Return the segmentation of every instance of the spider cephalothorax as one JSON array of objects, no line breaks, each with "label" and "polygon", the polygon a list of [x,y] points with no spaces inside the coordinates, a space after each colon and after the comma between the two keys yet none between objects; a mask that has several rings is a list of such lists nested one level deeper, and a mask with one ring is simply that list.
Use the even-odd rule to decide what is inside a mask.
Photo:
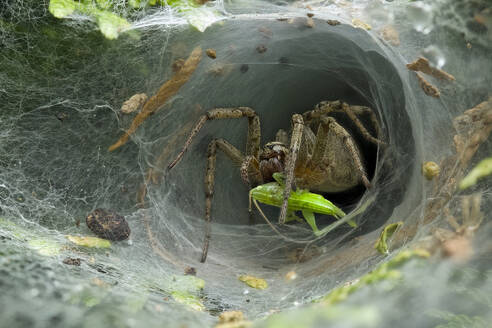
[{"label": "spider cephalothorax", "polygon": [[288,149],[283,143],[276,141],[266,144],[262,150],[259,155],[259,169],[262,177],[263,183],[269,182],[273,181],[273,173],[279,172],[283,172],[285,164],[286,157],[288,153]]},{"label": "spider cephalothorax", "polygon": [[[354,122],[363,138],[374,144],[383,144],[379,139],[381,133],[378,121],[371,108],[363,106],[352,106],[340,101],[324,101],[302,114],[293,114],[292,119],[292,127],[289,140],[287,133],[281,130],[277,133],[275,141],[268,143],[260,150],[261,137],[259,117],[254,110],[248,107],[226,108],[218,108],[207,111],[199,120],[193,129],[182,150],[167,168],[172,169],[183,156],[195,136],[208,120],[242,118],[248,118],[248,132],[245,154],[224,139],[213,139],[208,146],[207,157],[207,166],[205,178],[205,191],[206,201],[205,210],[206,230],[201,262],[205,261],[207,255],[210,236],[211,209],[214,188],[216,152],[219,148],[231,161],[239,167],[242,179],[251,187],[271,181],[273,173],[282,173],[285,178],[283,201],[279,218],[279,224],[285,223],[288,201],[293,184],[302,188],[322,192],[339,192],[348,190],[360,184],[370,187],[361,151],[351,134],[330,115],[334,113],[343,113]],[[376,138],[369,133],[359,119],[357,115],[367,115],[376,133]]]}]

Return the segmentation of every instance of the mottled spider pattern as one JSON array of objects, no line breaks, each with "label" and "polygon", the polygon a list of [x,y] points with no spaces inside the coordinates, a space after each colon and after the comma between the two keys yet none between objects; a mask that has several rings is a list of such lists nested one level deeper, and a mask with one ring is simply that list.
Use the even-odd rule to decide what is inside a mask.
[{"label": "mottled spider pattern", "polygon": [[[365,168],[364,161],[360,148],[350,133],[330,115],[337,113],[343,113],[353,121],[363,138],[372,143],[379,145],[383,143],[380,139],[381,131],[376,115],[371,108],[364,106],[355,106],[339,101],[324,101],[305,113],[292,115],[292,128],[289,136],[284,130],[279,130],[276,135],[276,140],[265,144],[263,148],[259,147],[261,143],[260,120],[255,111],[248,107],[226,108],[218,108],[210,110],[200,117],[187,139],[183,148],[174,160],[169,164],[168,169],[172,168],[179,162],[197,134],[208,120],[247,118],[248,126],[246,149],[245,154],[224,139],[213,139],[209,144],[207,152],[207,165],[205,177],[205,215],[206,227],[201,262],[205,262],[209,248],[211,214],[215,175],[217,149],[221,150],[233,163],[239,167],[242,179],[250,188],[262,184],[273,181],[272,174],[278,172],[285,173],[285,187],[279,219],[279,224],[285,223],[288,198],[293,187],[307,189],[318,192],[339,192],[348,190],[360,184],[370,189],[370,183]],[[359,119],[359,115],[367,115],[376,133],[376,137],[372,136]]]}]

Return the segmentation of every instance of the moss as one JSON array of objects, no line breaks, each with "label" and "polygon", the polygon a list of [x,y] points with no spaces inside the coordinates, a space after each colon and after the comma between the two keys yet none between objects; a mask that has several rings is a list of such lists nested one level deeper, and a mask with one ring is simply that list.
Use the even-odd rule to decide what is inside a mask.
[{"label": "moss", "polygon": [[385,280],[395,280],[400,279],[402,275],[401,272],[396,269],[408,261],[413,258],[426,258],[430,256],[429,252],[419,249],[414,250],[406,250],[399,253],[389,261],[380,265],[373,271],[363,276],[358,280],[353,283],[339,287],[333,290],[327,295],[317,302],[329,305],[335,304],[345,300],[349,295],[366,286],[372,284]]}]

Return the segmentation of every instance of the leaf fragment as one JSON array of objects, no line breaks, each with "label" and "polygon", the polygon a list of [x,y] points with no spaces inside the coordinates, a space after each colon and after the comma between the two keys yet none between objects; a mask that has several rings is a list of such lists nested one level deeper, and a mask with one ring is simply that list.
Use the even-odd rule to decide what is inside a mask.
[{"label": "leaf fragment", "polygon": [[386,254],[385,255],[389,253],[389,248],[387,242],[398,228],[403,225],[403,221],[398,221],[400,222],[393,223],[386,226],[382,231],[379,237],[374,246],[375,249],[382,254]]},{"label": "leaf fragment", "polygon": [[168,99],[176,94],[179,90],[188,80],[197,67],[202,57],[202,50],[200,46],[197,46],[191,53],[185,62],[182,68],[173,75],[172,78],[165,82],[160,88],[157,93],[148,100],[140,112],[135,117],[127,131],[119,139],[119,140],[108,148],[109,151],[113,151],[124,145],[128,140],[129,138],[146,119],[157,111]]},{"label": "leaf fragment", "polygon": [[492,174],[492,156],[483,160],[476,165],[463,179],[459,184],[459,188],[462,190],[466,189],[476,184],[478,180],[491,174]]},{"label": "leaf fragment", "polygon": [[252,276],[248,275],[242,275],[238,277],[239,280],[245,283],[249,286],[256,289],[266,289],[268,286],[266,280]]},{"label": "leaf fragment", "polygon": [[94,248],[108,248],[111,246],[111,242],[108,240],[96,237],[86,236],[77,236],[67,235],[66,238],[75,244],[79,246]]}]

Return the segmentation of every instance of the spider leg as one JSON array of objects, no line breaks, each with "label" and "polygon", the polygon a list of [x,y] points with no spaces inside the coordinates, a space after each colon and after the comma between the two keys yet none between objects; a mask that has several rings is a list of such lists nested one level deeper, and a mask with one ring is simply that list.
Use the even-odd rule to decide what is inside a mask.
[{"label": "spider leg", "polygon": [[[376,139],[381,137],[381,133],[379,124],[374,113],[370,108],[362,106],[350,106],[346,103],[342,103],[342,108],[349,118],[353,121],[360,131],[363,137],[367,140],[377,145],[382,145],[385,143],[378,139]],[[376,132],[377,138],[374,137],[369,133],[362,123],[358,118],[354,112],[356,111],[362,113],[367,113],[370,115],[371,123],[375,126]]]},{"label": "spider leg", "polygon": [[241,176],[244,183],[248,185],[248,187],[255,187],[263,183],[263,178],[260,171],[258,159],[252,156],[246,156],[242,163],[240,168]]},{"label": "spider leg", "polygon": [[194,138],[202,128],[206,121],[218,119],[232,119],[246,117],[248,118],[248,135],[246,149],[246,155],[251,155],[257,158],[259,152],[261,135],[260,132],[260,124],[259,119],[255,111],[248,107],[239,107],[235,108],[218,108],[207,111],[206,114],[202,115],[192,130],[182,149],[175,158],[168,166],[168,171],[178,164],[191,144]]},{"label": "spider leg", "polygon": [[214,190],[215,175],[216,161],[216,156],[217,144],[216,140],[212,140],[209,145],[207,151],[207,165],[205,177],[204,181],[205,185],[205,235],[202,250],[201,262],[204,263],[206,260],[208,252],[210,238],[211,226],[210,228],[211,216],[211,209]]},{"label": "spider leg", "polygon": [[223,139],[214,139],[208,144],[207,155],[207,167],[204,181],[205,187],[205,236],[202,251],[201,263],[205,262],[207,256],[210,238],[211,238],[211,210],[214,191],[217,149],[220,149],[233,163],[238,164],[244,162],[245,158],[241,152],[230,143]]},{"label": "spider leg", "polygon": [[289,151],[284,171],[285,179],[286,179],[283,197],[283,201],[280,213],[279,224],[284,224],[287,211],[288,203],[288,199],[290,196],[292,185],[294,178],[294,173],[295,165],[301,142],[304,126],[304,124],[302,116],[298,114],[294,114],[292,117],[292,122],[293,126]]},{"label": "spider leg", "polygon": [[[369,141],[377,145],[384,145],[385,143],[379,139],[382,135],[381,129],[375,113],[371,108],[364,106],[351,106],[346,103],[343,103],[338,100],[336,101],[323,101],[316,106],[314,110],[306,111],[303,116],[306,125],[310,124],[312,120],[320,119],[322,117],[328,114],[338,112],[338,113],[343,112],[352,120],[357,127],[364,138]],[[369,133],[357,116],[363,114],[368,114],[371,122],[376,132],[376,138]]]},{"label": "spider leg", "polygon": [[329,156],[326,150],[328,146],[326,137],[329,131],[338,136],[343,142],[353,160],[356,169],[359,173],[362,182],[366,188],[370,188],[371,186],[364,168],[359,152],[351,135],[332,117],[329,116],[321,118],[321,122],[316,140],[315,151],[311,162],[314,166],[317,163],[326,163]]}]

